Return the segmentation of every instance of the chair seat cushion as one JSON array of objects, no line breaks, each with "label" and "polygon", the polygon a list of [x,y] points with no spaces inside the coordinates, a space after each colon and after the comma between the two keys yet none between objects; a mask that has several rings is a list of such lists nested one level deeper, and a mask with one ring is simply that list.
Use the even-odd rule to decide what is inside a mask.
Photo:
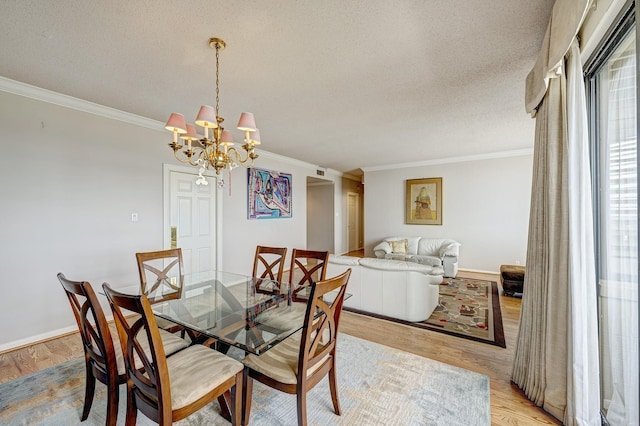
[{"label": "chair seat cushion", "polygon": [[261,279],[258,284],[258,290],[268,291],[272,292],[278,290],[280,287],[280,283],[277,281],[266,278],[265,279]]},{"label": "chair seat cushion", "polygon": [[165,330],[166,330],[177,327],[177,324],[175,323],[160,317],[156,317],[156,321],[159,328]]},{"label": "chair seat cushion", "polygon": [[287,330],[291,329],[293,325],[302,324],[306,313],[306,303],[298,302],[293,302],[289,305],[283,304],[277,307],[271,308],[257,315],[255,319],[256,323],[262,324],[274,329],[273,332],[278,334]]},{"label": "chair seat cushion", "polygon": [[172,405],[172,409],[176,410],[186,406],[200,398],[227,380],[243,370],[243,364],[219,352],[201,345],[193,345],[167,358],[167,364],[169,375]]},{"label": "chair seat cushion", "polygon": [[[301,336],[301,332],[299,331],[268,351],[259,356],[250,354],[244,358],[243,362],[245,366],[277,381],[281,383],[290,384],[297,384],[297,379],[298,361],[300,352]],[[307,372],[310,375],[321,366],[330,355],[328,355]]]},{"label": "chair seat cushion", "polygon": [[[183,339],[178,336],[161,329],[159,329],[163,344],[166,356],[173,354],[189,346],[189,342]],[[112,333],[112,338],[115,352],[119,375],[125,374],[124,356],[121,347],[120,342],[116,333]],[[151,358],[151,354],[148,341],[145,333],[140,333],[140,343],[148,357]],[[141,365],[140,359],[136,357],[136,365]]]},{"label": "chair seat cushion", "polygon": [[165,354],[167,356],[171,355],[189,346],[190,342],[186,340],[175,334],[170,333],[164,330],[159,330],[163,343]]}]

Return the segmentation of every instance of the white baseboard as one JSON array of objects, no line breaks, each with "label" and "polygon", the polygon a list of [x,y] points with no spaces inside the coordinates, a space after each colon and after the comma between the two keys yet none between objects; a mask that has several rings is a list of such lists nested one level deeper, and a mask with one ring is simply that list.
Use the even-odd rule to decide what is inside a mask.
[{"label": "white baseboard", "polygon": [[490,274],[494,275],[498,275],[501,273],[498,271],[491,271],[472,269],[460,268],[458,269],[459,273],[461,271],[476,273]]},{"label": "white baseboard", "polygon": [[78,331],[77,325],[67,327],[63,328],[36,335],[10,342],[0,345],[0,354],[21,348],[22,347],[45,341],[65,335],[74,332]]},{"label": "white baseboard", "polygon": [[[19,349],[26,346],[40,343],[67,335],[78,331],[78,326],[74,323],[73,325],[66,327],[31,336],[3,344],[0,345],[0,354]],[[113,321],[113,315],[109,312],[105,311],[105,316],[109,324]]]}]

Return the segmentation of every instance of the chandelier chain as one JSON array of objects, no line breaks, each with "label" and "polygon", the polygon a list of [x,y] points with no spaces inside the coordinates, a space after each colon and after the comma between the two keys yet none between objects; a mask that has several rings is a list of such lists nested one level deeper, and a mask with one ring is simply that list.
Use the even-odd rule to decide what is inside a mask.
[{"label": "chandelier chain", "polygon": [[219,55],[220,47],[219,43],[216,43],[216,120],[219,116]]}]

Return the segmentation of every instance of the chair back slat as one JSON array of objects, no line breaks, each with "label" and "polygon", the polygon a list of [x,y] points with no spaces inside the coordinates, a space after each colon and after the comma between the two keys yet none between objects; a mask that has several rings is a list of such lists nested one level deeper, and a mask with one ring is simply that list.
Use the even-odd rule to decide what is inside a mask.
[{"label": "chair back slat", "polygon": [[173,288],[174,284],[172,278],[178,279],[184,275],[184,270],[182,252],[181,248],[172,249],[150,252],[144,252],[136,253],[136,257],[140,280],[141,289],[144,294],[152,293],[163,283]]},{"label": "chair back slat", "polygon": [[325,279],[326,271],[326,266],[328,262],[329,251],[317,251],[297,249],[293,248],[290,271],[289,272],[289,282],[291,286],[294,301],[298,301],[297,294],[303,287],[308,286],[317,281],[321,281]]},{"label": "chair back slat", "polygon": [[287,248],[261,246],[257,246],[255,254],[252,275],[256,280],[256,291],[260,291],[261,284],[266,280],[272,281],[275,285],[279,286],[282,281]]},{"label": "chair back slat", "polygon": [[[306,377],[308,369],[320,362],[324,362],[327,356],[333,356],[335,352],[339,322],[348,281],[351,273],[351,268],[342,274],[326,280],[313,283],[311,292],[306,311],[299,358],[299,381]],[[336,297],[329,303],[323,297],[331,292],[336,292]]]},{"label": "chair back slat", "polygon": [[[81,306],[80,313],[80,319],[82,326],[83,343],[90,357],[97,365],[93,366],[106,374],[106,357],[110,357],[105,340],[107,339],[113,343],[110,331],[102,332],[101,334],[99,323],[97,319],[91,303],[87,301]],[[114,349],[114,357],[115,355],[115,347]],[[103,338],[102,333],[105,334]]]}]

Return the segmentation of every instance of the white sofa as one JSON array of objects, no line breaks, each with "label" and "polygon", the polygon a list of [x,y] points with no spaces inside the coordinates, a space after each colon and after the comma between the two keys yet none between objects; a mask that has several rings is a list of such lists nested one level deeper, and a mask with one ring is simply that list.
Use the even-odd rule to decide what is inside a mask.
[{"label": "white sofa", "polygon": [[455,277],[458,270],[459,243],[451,239],[438,239],[419,237],[390,237],[384,239],[381,243],[374,247],[374,254],[379,258],[410,261],[433,266],[441,266],[444,270],[444,277]]},{"label": "white sofa", "polygon": [[443,279],[443,272],[442,268],[410,262],[372,258],[362,258],[330,255],[326,273],[326,277],[332,277],[342,273],[350,267],[352,270],[346,292],[352,295],[344,301],[344,306],[351,309],[399,319],[411,322],[425,321],[432,313],[438,304],[439,298],[439,286]]}]

